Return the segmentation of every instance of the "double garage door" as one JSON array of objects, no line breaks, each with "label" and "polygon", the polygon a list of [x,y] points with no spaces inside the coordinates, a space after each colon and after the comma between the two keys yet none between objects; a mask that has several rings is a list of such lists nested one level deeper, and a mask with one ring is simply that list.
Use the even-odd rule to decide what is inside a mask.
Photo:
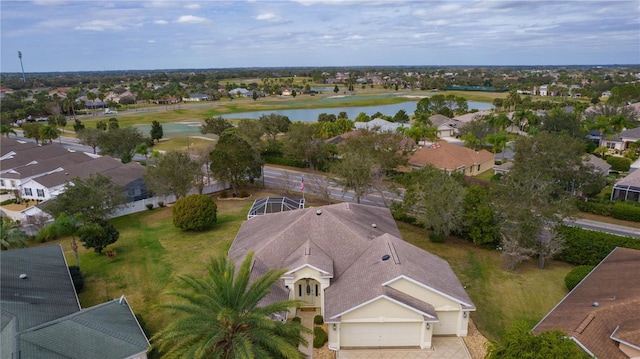
[{"label": "double garage door", "polygon": [[420,345],[421,323],[417,322],[415,323],[343,323],[341,326],[341,336],[340,347],[362,347],[409,346],[414,347]]}]

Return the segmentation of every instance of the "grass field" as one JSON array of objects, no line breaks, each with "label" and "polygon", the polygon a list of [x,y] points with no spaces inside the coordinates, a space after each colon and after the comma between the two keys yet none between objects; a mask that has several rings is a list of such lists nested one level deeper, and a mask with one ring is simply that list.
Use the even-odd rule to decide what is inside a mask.
[{"label": "grass field", "polygon": [[[160,329],[171,319],[166,311],[157,306],[172,299],[165,292],[176,288],[176,276],[182,274],[202,274],[209,259],[227,252],[253,201],[249,199],[244,201],[218,201],[218,222],[212,230],[200,233],[184,233],[172,226],[170,207],[156,209],[116,219],[112,222],[120,230],[120,240],[108,248],[114,249],[117,254],[113,260],[80,247],[81,269],[85,276],[85,289],[79,296],[82,306],[86,307],[125,295],[136,313],[141,315],[151,331]],[[442,245],[428,242],[425,230],[399,222],[399,227],[405,240],[448,260],[479,310],[471,315],[481,332],[490,339],[498,340],[506,328],[516,320],[524,320],[533,323],[542,318],[566,292],[563,279],[571,267],[563,263],[551,262],[548,269],[542,270],[535,268],[535,263],[522,265],[516,272],[507,272],[502,268],[499,252],[479,248],[462,239],[451,237]],[[69,238],[56,241],[63,245],[69,265],[75,264]],[[252,193],[255,198],[278,194],[263,192]]]}]

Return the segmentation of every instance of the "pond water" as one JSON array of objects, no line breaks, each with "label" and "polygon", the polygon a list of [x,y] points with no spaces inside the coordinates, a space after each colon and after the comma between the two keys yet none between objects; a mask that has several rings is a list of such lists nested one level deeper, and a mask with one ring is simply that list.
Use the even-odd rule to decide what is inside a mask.
[{"label": "pond water", "polygon": [[[272,113],[286,116],[293,122],[313,122],[317,121],[319,115],[323,113],[337,115],[341,112],[346,112],[349,119],[354,120],[362,111],[369,116],[379,112],[387,116],[394,116],[399,110],[403,110],[410,116],[414,114],[418,100],[413,101],[409,101],[396,104],[368,106],[344,107],[319,108],[315,109],[296,109],[257,111],[228,114],[221,116],[227,119],[257,119],[264,115],[268,115]],[[474,101],[468,101],[469,109],[474,109],[481,110],[492,109],[493,105],[490,103]]]}]

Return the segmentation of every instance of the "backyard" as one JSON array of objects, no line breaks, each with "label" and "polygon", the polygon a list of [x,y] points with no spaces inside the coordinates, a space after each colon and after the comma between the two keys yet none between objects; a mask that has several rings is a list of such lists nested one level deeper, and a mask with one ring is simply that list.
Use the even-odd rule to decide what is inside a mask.
[{"label": "backyard", "polygon": [[[125,295],[136,313],[141,316],[149,329],[154,332],[161,328],[171,319],[168,312],[158,306],[173,299],[166,293],[176,288],[176,275],[204,273],[206,263],[211,257],[226,254],[254,199],[278,194],[254,191],[251,200],[216,200],[218,207],[218,222],[212,230],[205,232],[182,232],[173,226],[170,207],[159,208],[112,220],[120,232],[120,239],[108,248],[116,251],[116,256],[111,258],[80,247],[81,269],[85,277],[85,289],[79,296],[82,306],[86,307]],[[472,317],[481,332],[491,340],[497,340],[511,323],[517,320],[524,320],[533,324],[543,317],[566,293],[563,278],[572,266],[554,261],[544,270],[537,269],[534,263],[526,263],[513,273],[502,269],[499,252],[479,248],[462,239],[449,237],[445,243],[440,244],[428,242],[425,230],[400,222],[399,227],[405,240],[448,260],[478,308]],[[68,238],[56,241],[62,244],[70,265],[76,264]],[[308,205],[322,205],[312,198],[308,198]]]}]

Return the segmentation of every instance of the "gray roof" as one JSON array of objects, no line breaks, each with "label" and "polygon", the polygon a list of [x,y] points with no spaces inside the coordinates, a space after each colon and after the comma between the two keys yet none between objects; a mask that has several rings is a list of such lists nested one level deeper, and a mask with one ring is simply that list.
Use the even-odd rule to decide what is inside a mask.
[{"label": "gray roof", "polygon": [[94,358],[109,359],[127,358],[147,351],[149,343],[130,308],[125,298],[110,301],[30,329],[21,333],[19,343],[22,359]]},{"label": "gray roof", "polygon": [[3,156],[13,151],[14,152],[31,148],[38,147],[38,145],[32,142],[20,141],[13,139],[9,139],[3,136],[0,140],[0,156]]},{"label": "gray roof", "polygon": [[[34,161],[42,162],[49,159],[68,154],[68,150],[56,144],[50,144],[45,146],[25,147],[19,146],[14,149],[15,155],[11,158],[2,160],[2,169],[3,171],[25,165]],[[6,139],[2,141],[2,146],[4,146],[5,141],[11,141]]]},{"label": "gray roof", "polygon": [[63,171],[53,173],[39,177],[34,180],[47,188],[52,188],[66,183],[77,177],[84,179],[94,174],[101,173],[114,169],[123,165],[120,160],[108,156],[104,156],[85,162],[65,167]]},{"label": "gray roof", "polygon": [[620,132],[619,137],[623,139],[632,140],[636,140],[640,139],[640,127],[632,129],[631,129]]},{"label": "gray roof", "polygon": [[640,188],[640,171],[636,170],[628,174],[628,175],[616,182],[614,187],[626,187],[628,186]]},{"label": "gray roof", "polygon": [[[404,241],[388,209],[351,203],[341,203],[333,205],[264,215],[256,217],[243,223],[229,251],[229,256],[239,264],[250,250],[255,252],[252,278],[264,274],[267,270],[284,268],[292,270],[304,265],[309,265],[328,273],[331,278],[331,285],[325,290],[325,312],[327,320],[366,302],[381,296],[391,297],[390,288],[383,284],[399,277],[404,276],[445,295],[461,304],[463,309],[474,311],[475,307],[449,265],[446,261]],[[394,292],[395,299],[426,313],[434,312],[428,305]],[[273,289],[265,302],[287,299],[287,291],[281,280]],[[384,254],[389,254],[392,259],[382,260]]]},{"label": "gray roof", "polygon": [[[7,312],[16,316],[18,320],[18,330],[24,330],[79,311],[80,307],[71,279],[61,245],[52,245],[10,250],[0,252],[1,271],[0,275],[1,281],[0,302],[3,312]],[[19,279],[20,274],[27,274],[27,279]]]},{"label": "gray roof", "polygon": [[92,160],[93,158],[83,152],[68,152],[52,159],[44,160],[37,160],[34,162],[11,169],[16,174],[10,173],[4,173],[2,177],[9,178],[14,177],[17,179],[23,179],[41,175],[55,170],[60,168],[64,168],[68,166]]}]

